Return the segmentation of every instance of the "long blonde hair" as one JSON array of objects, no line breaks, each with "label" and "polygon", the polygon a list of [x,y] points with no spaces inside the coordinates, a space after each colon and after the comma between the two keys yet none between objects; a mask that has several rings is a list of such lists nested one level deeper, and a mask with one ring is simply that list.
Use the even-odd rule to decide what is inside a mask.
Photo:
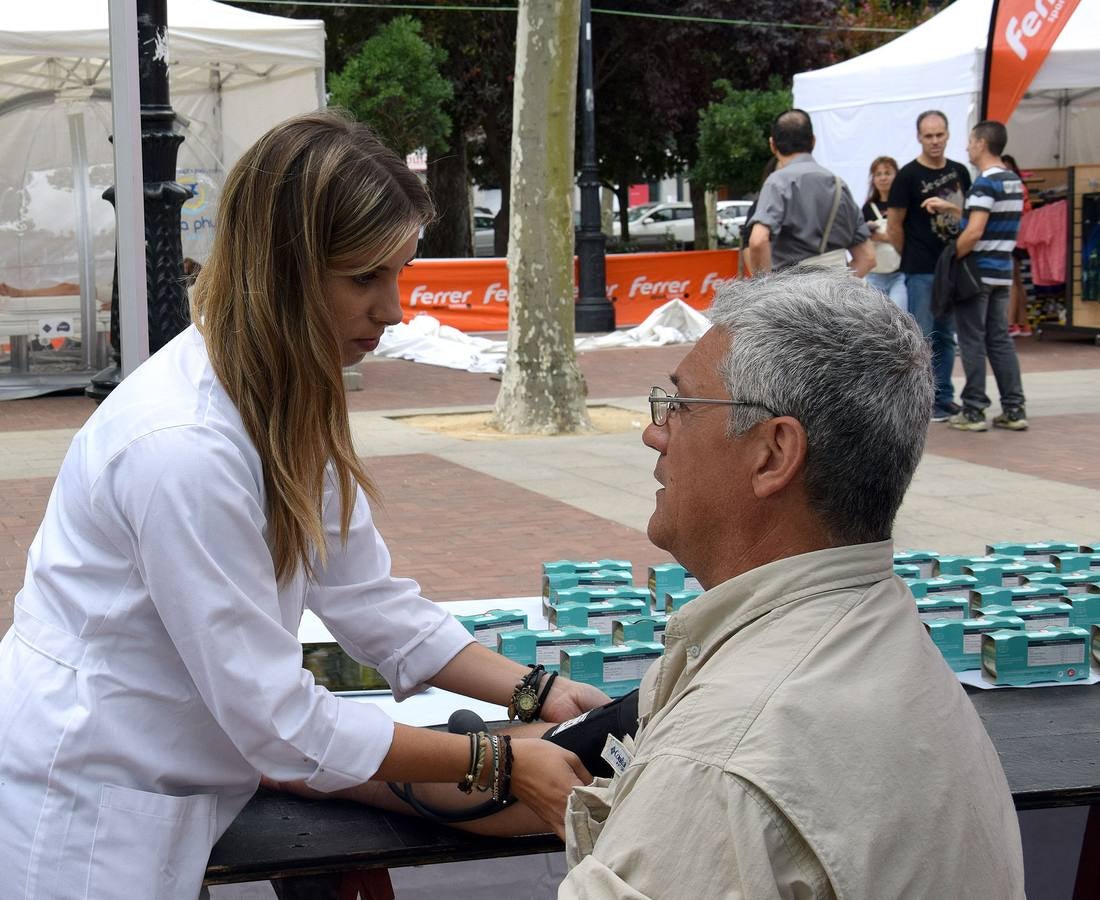
[{"label": "long blonde hair", "polygon": [[321,565],[327,560],[325,532],[322,520],[326,469],[330,464],[341,507],[341,540],[346,543],[358,485],[373,498],[378,493],[354,451],[343,384],[340,347],[334,315],[321,287],[325,274],[347,275],[370,271],[396,252],[434,214],[427,191],[399,157],[383,145],[370,129],[339,112],[325,111],[295,117],[272,128],[249,149],[230,171],[222,194],[215,243],[193,291],[192,318],[203,335],[214,371],[237,408],[262,461],[270,544],[277,578],[282,582],[300,567],[315,576],[312,551]]}]

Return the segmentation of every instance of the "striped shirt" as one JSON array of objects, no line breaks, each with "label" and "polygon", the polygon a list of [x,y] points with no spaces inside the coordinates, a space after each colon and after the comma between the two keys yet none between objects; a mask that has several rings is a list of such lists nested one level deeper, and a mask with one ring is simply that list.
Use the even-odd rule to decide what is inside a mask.
[{"label": "striped shirt", "polygon": [[[1014,172],[999,166],[993,166],[983,171],[974,181],[966,198],[965,211],[981,210],[990,214],[985,228],[973,251],[982,282],[988,285],[1011,285],[1013,269],[1012,256],[1023,208],[1023,182]],[[965,229],[968,216],[961,223]]]}]

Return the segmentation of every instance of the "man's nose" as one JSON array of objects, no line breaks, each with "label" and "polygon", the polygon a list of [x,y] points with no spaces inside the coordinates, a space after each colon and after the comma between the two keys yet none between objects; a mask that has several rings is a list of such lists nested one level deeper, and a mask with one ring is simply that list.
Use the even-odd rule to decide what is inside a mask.
[{"label": "man's nose", "polygon": [[667,439],[668,431],[667,426],[657,426],[651,423],[643,430],[642,436],[642,440],[645,445],[663,455],[667,446]]}]

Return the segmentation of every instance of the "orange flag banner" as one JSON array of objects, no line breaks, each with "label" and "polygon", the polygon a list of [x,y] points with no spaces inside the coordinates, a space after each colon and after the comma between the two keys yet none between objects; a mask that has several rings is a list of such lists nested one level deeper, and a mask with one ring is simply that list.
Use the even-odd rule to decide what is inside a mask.
[{"label": "orange flag banner", "polygon": [[[405,322],[420,313],[430,314],[442,323],[466,332],[508,330],[509,283],[506,259],[474,259],[419,259],[401,273],[399,288]],[[638,325],[655,309],[672,299],[681,299],[700,311],[709,306],[715,290],[725,280],[735,277],[737,269],[737,250],[622,254],[606,256],[607,293],[613,303],[618,327]]]},{"label": "orange flag banner", "polygon": [[1079,4],[1079,0],[994,0],[986,52],[981,118],[1007,122],[1048,55],[1056,39]]}]

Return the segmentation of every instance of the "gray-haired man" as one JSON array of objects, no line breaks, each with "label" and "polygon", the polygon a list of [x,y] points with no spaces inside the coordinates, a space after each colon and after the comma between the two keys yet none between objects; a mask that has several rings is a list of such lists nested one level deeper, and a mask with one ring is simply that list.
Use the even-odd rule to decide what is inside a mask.
[{"label": "gray-haired man", "polygon": [[658,490],[648,536],[693,572],[707,591],[669,620],[665,654],[642,681],[633,758],[617,777],[574,790],[566,823],[571,869],[558,898],[779,897],[1023,897],[1022,857],[1016,815],[998,757],[967,697],[923,630],[907,587],[892,574],[891,525],[922,451],[932,399],[927,346],[916,323],[876,290],[844,274],[793,271],[726,285],[710,313],[715,325],[675,370],[671,399],[655,389],[645,443],[655,450]]},{"label": "gray-haired man", "polygon": [[[1023,866],[1017,818],[996,752],[963,690],[923,630],[907,587],[893,575],[890,529],[922,452],[932,403],[929,350],[916,323],[879,291],[844,273],[792,269],[723,286],[710,313],[715,325],[675,369],[672,395],[657,387],[651,395],[652,422],[642,439],[658,453],[654,475],[661,486],[647,531],[652,541],[690,569],[707,591],[668,620],[665,656],[647,672],[637,698],[637,728],[619,729],[621,773],[573,791],[564,823],[569,870],[558,899],[733,898],[1023,898]],[[543,827],[533,814],[518,804],[463,826],[484,833],[521,834]],[[380,784],[368,784],[344,795],[394,809],[408,808]],[[454,785],[417,786],[417,794],[433,803],[455,803]]]}]

